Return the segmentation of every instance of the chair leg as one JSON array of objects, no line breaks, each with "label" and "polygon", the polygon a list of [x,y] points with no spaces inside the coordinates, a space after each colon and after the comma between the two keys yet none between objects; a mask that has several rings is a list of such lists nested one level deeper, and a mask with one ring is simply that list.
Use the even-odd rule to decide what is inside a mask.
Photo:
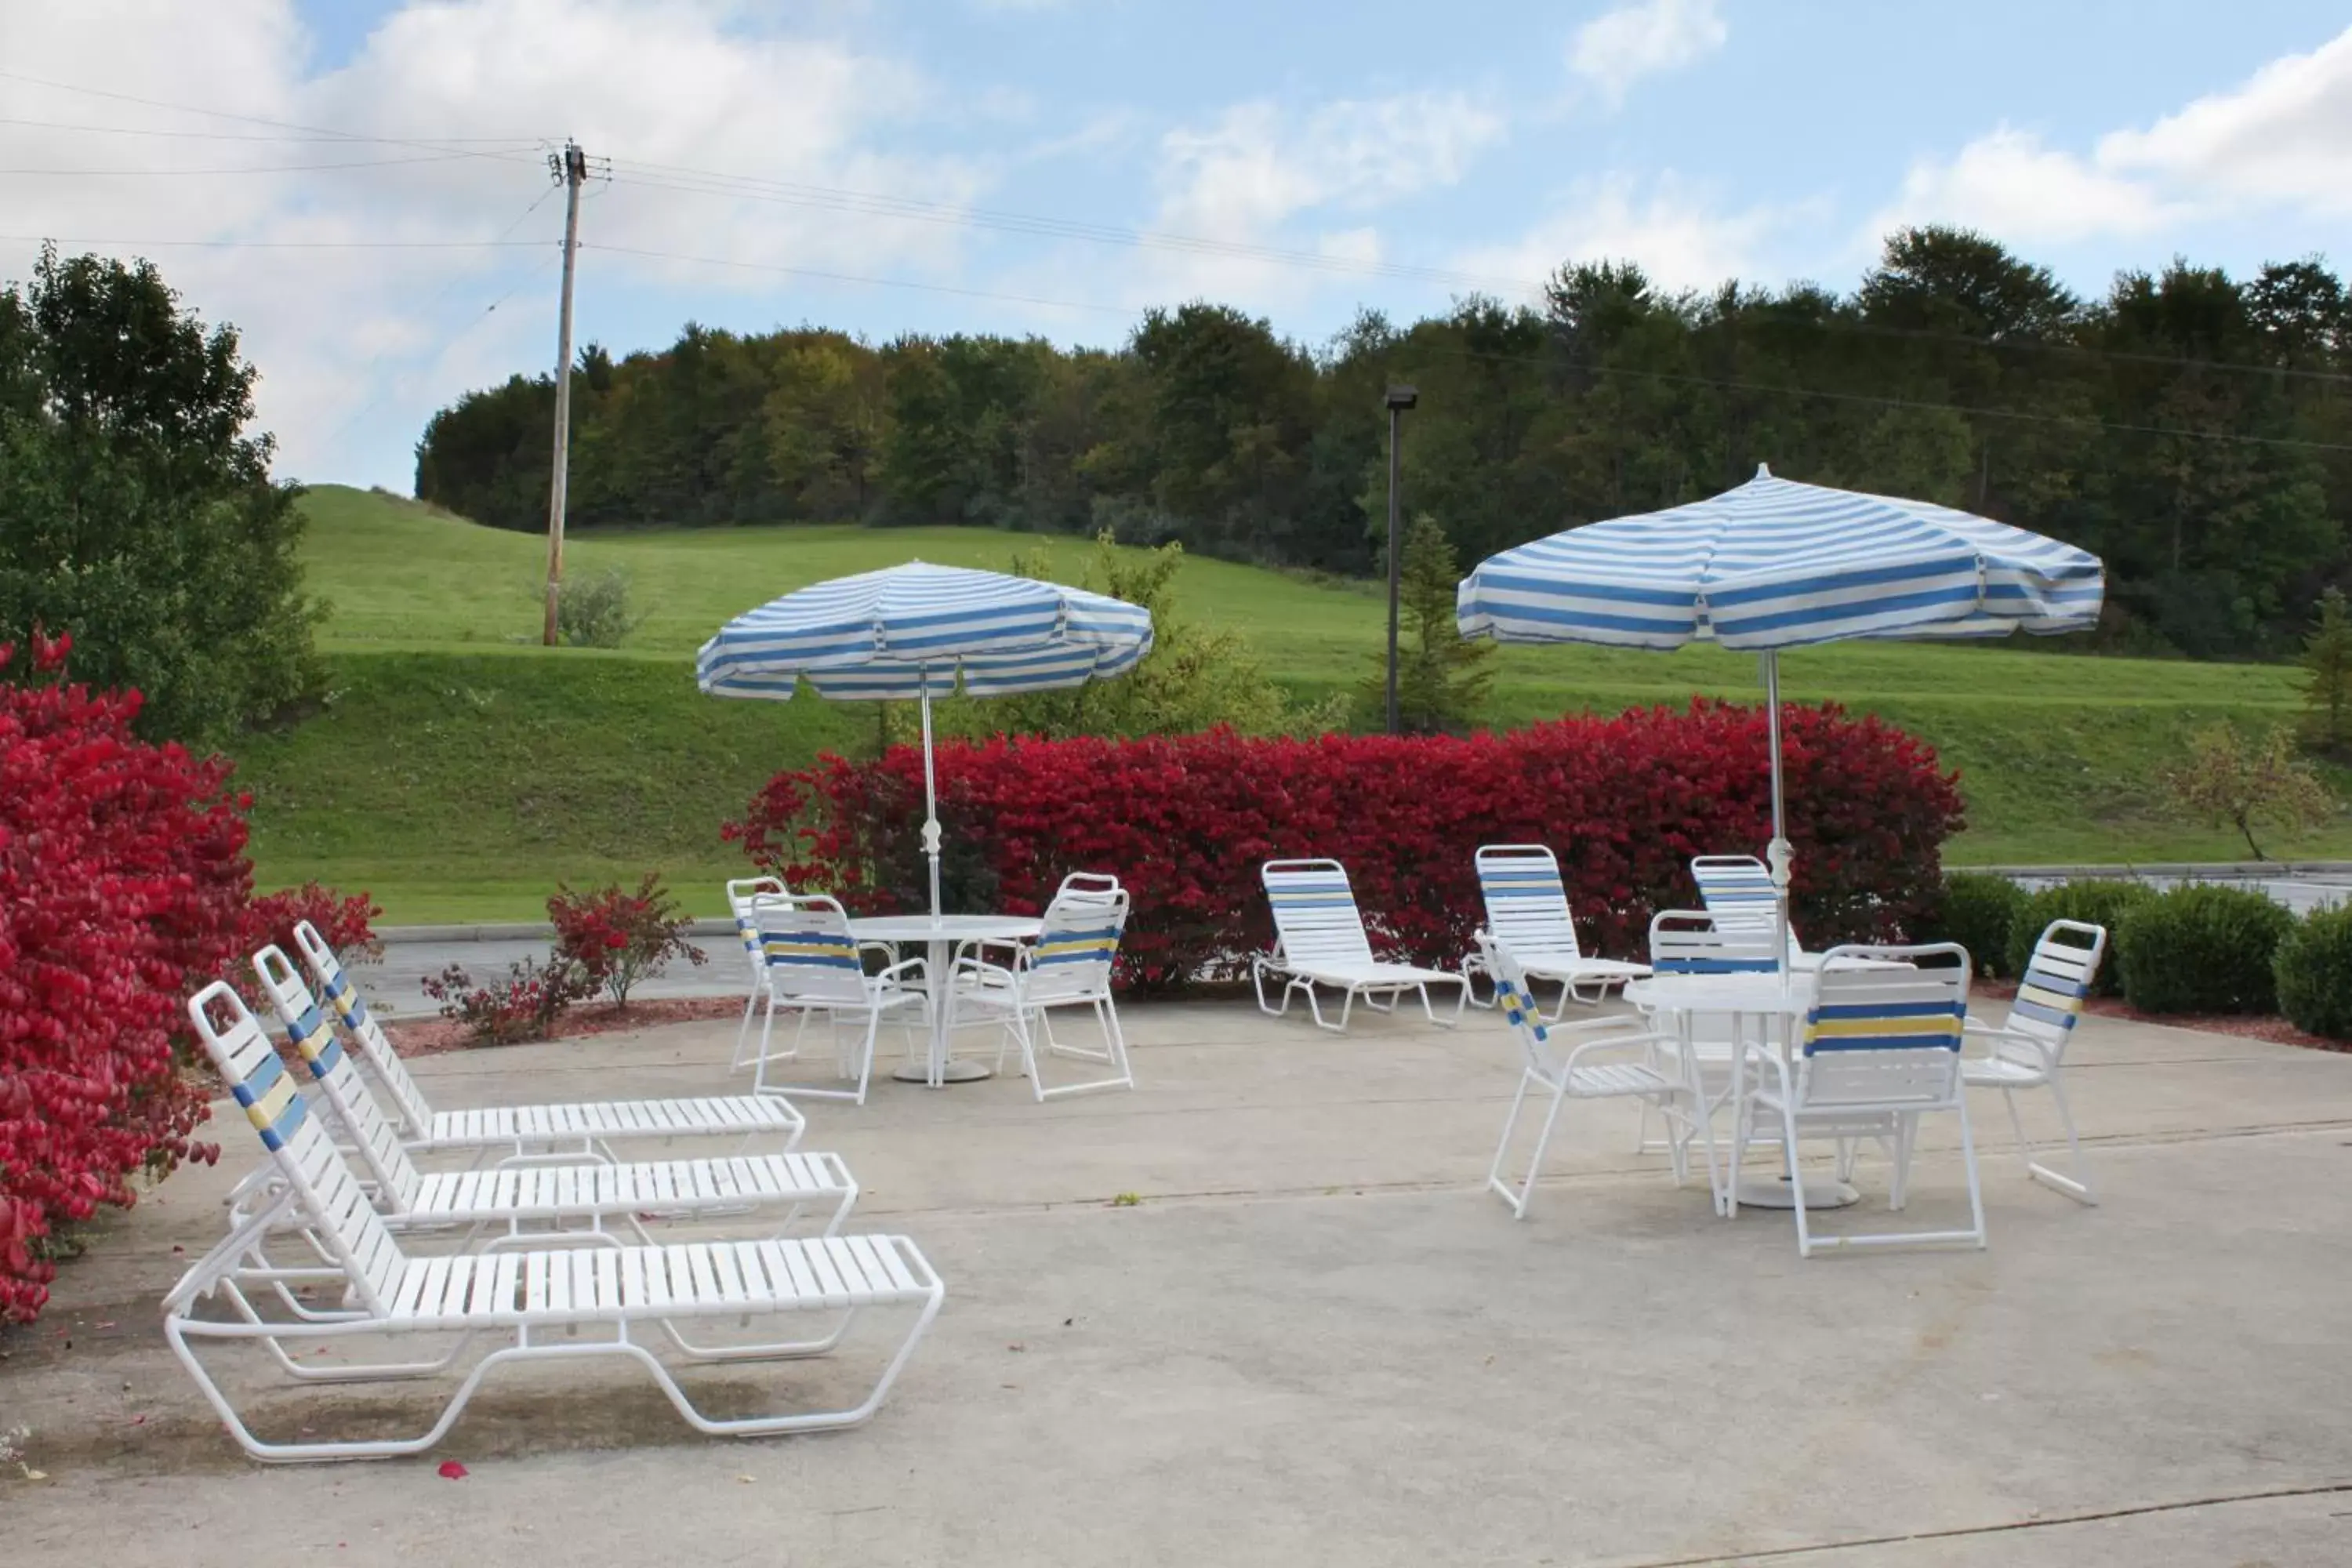
[{"label": "chair leg", "polygon": [[[1668,1120],[1669,1136],[1667,1141],[1670,1166],[1677,1189],[1683,1185],[1688,1176],[1688,1141],[1686,1137],[1676,1137],[1672,1134],[1672,1123]],[[1646,1099],[1641,1101],[1645,1123],[1650,1108],[1650,1101]]]},{"label": "chair leg", "polygon": [[[1752,1104],[1743,1098],[1734,1104],[1734,1123],[1726,1183],[1719,1195],[1718,1210],[1726,1218],[1737,1219],[1738,1211],[1738,1190],[1744,1176],[1744,1152],[1750,1140],[1750,1123],[1753,1114]],[[1712,1118],[1701,1094],[1701,1113],[1707,1116],[1711,1127]]]},{"label": "chair leg", "polygon": [[1515,1185],[1505,1181],[1501,1175],[1530,1083],[1544,1082],[1532,1070],[1523,1069],[1521,1081],[1508,1114],[1488,1176],[1488,1188],[1500,1194],[1511,1206],[1515,1219],[1523,1219],[1532,1196],[1532,1186],[1539,1173],[1544,1153],[1565,1100],[1565,1080],[1553,1088],[1552,1102],[1543,1121],[1523,1180]]},{"label": "chair leg", "polygon": [[1890,1184],[1889,1211],[1899,1211],[1906,1206],[1910,1168],[1917,1140],[1918,1119],[1916,1114],[1898,1118],[1895,1129],[1893,1155],[1894,1171]]},{"label": "chair leg", "polygon": [[776,1000],[775,991],[772,987],[767,994],[765,1012],[761,1026],[759,1048],[754,1063],[754,1093],[762,1092],[765,1088],[765,1068],[768,1063]]},{"label": "chair leg", "polygon": [[[2090,1207],[2098,1204],[2081,1150],[2078,1131],[2065,1094],[2062,1074],[2053,1072],[2047,1082],[2060,1117],[2068,1146],[2071,1170],[2078,1173],[2071,1177],[2032,1159],[2028,1151],[2028,1166],[2031,1176]],[[2011,1106],[2012,1119],[2016,1117],[2015,1107]]]},{"label": "chair leg", "polygon": [[1253,959],[1251,968],[1252,981],[1257,1005],[1261,1012],[1270,1016],[1280,1016],[1286,1013],[1290,998],[1290,989],[1286,984],[1281,994],[1281,1005],[1279,1008],[1267,1006],[1265,994],[1264,981],[1267,969],[1263,957]]},{"label": "chair leg", "polygon": [[881,1014],[879,1006],[867,1009],[858,1068],[855,1103],[862,1106],[866,1101],[874,1061]]},{"label": "chair leg", "polygon": [[1983,1250],[1989,1244],[1982,1200],[1979,1171],[1965,1090],[1957,1097],[1963,1156],[1971,1211],[1973,1237],[1976,1247]]},{"label": "chair leg", "polygon": [[760,989],[756,986],[748,992],[736,1041],[731,1054],[730,1072],[740,1070],[744,1064],[744,1052],[752,1021],[760,1000]]},{"label": "chair leg", "polygon": [[1786,1167],[1790,1187],[1791,1198],[1801,1258],[1809,1258],[1812,1247],[1804,1188],[1798,1164],[1798,1138],[1793,1114],[1792,1094],[1783,1094],[1782,1113]]}]

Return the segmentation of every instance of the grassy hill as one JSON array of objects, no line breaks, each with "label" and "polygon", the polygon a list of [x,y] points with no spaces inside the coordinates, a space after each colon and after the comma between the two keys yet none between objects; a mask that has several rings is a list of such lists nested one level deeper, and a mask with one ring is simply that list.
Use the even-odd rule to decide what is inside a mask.
[{"label": "grassy hill", "polygon": [[[625,569],[646,623],[621,653],[537,648],[543,542],[479,527],[399,499],[327,485],[310,493],[311,586],[334,604],[323,639],[339,694],[323,718],[247,745],[240,775],[256,795],[256,857],[267,882],[318,879],[373,890],[394,920],[528,917],[558,879],[609,879],[658,867],[703,910],[742,863],[715,832],[769,773],[831,750],[871,744],[871,710],[803,700],[785,705],[712,701],[692,688],[690,653],[723,619],[800,584],[911,559],[1001,568],[1032,539],[982,530],[793,527],[631,532],[575,537],[566,552],[569,574]],[[1962,774],[1972,822],[1951,858],[1969,862],[2230,858],[2242,852],[2228,837],[2165,821],[2154,780],[2189,731],[2220,716],[2260,726],[2295,712],[2294,672],[2281,668],[2062,657],[2012,646],[1960,647],[1883,644],[1803,649],[1782,659],[1787,694],[1877,712],[1929,740]],[[1276,676],[1307,695],[1351,685],[1370,669],[1382,636],[1381,600],[1375,589],[1196,559],[1181,579],[1183,615],[1244,631]],[[1756,697],[1755,659],[1705,647],[1667,655],[1562,647],[1504,650],[1493,716],[1501,721],[1686,699],[1695,691]],[[2352,854],[2350,826],[2274,849],[2306,856]],[[1052,545],[1076,572],[1085,543],[1059,539]]]}]

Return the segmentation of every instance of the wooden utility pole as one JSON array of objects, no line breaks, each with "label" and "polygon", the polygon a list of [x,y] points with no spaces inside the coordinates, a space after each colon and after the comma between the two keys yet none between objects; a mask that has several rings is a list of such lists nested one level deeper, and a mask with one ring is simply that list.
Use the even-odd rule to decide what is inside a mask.
[{"label": "wooden utility pole", "polygon": [[587,174],[587,157],[576,142],[568,141],[561,153],[550,154],[550,169],[566,185],[567,200],[559,329],[559,349],[555,370],[555,399],[543,643],[551,647],[559,643],[558,616],[567,494],[572,334],[572,307],[581,188]]}]

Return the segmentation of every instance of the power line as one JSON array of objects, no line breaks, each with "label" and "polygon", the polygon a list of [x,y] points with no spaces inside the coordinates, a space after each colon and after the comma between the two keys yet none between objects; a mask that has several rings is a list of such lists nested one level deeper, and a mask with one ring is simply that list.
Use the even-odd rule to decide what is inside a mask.
[{"label": "power line", "polygon": [[[642,187],[1033,236],[1236,258],[1306,269],[1538,294],[1547,286],[1541,281],[1407,264],[1365,261],[1286,247],[1095,224],[1086,221],[944,204],[852,190],[617,159],[615,180]],[[1755,331],[1812,331],[1945,342],[1987,351],[2059,353],[2108,360],[2331,382],[2352,382],[2346,373],[2138,352],[2047,340],[1984,338],[1963,333],[1860,321],[1758,319]],[[651,178],[630,170],[653,170],[672,178]]]},{"label": "power line", "polygon": [[[637,187],[1025,235],[1264,262],[1311,270],[1527,292],[1540,287],[1527,280],[1401,263],[1380,262],[1244,241],[1233,241],[884,195],[874,193],[709,173],[615,159],[615,182]],[[674,176],[661,179],[630,172],[640,169],[659,170]]]},{"label": "power line", "polygon": [[[436,359],[481,325],[499,307],[551,267],[557,258],[551,256],[436,345],[428,358]],[[376,393],[344,419],[321,444],[322,449],[332,450],[357,422],[381,404],[391,389],[380,386]],[[488,246],[506,246],[510,236],[554,194],[554,186],[544,189],[512,219]],[[454,278],[417,313],[429,319],[456,292],[461,280]],[[368,377],[389,356],[389,350],[380,350],[359,368],[358,376]],[[534,249],[543,245],[543,241],[513,242]]]},{"label": "power line", "polygon": [[539,241],[476,240],[389,241],[385,240],[267,240],[77,237],[35,235],[0,235],[0,243],[55,243],[60,246],[111,247],[167,248],[395,250],[462,249],[540,245]]},{"label": "power line", "polygon": [[1131,319],[1142,313],[1141,309],[1057,300],[879,277],[713,257],[698,256],[583,241],[580,248],[647,258],[796,276],[841,282],[900,289],[1069,310],[1110,313]]},{"label": "power line", "polygon": [[[0,70],[0,79],[44,88],[163,110],[313,134],[333,140],[389,144],[504,162],[520,162],[520,154],[462,150],[450,143],[400,137],[375,136],[153,99]],[[537,138],[514,138],[518,142],[544,140]]]},{"label": "power line", "polygon": [[0,177],[152,177],[180,179],[220,175],[268,174],[372,168],[446,163],[481,155],[467,152],[446,152],[412,156],[318,163],[199,168],[155,169],[114,167],[69,169],[40,168],[0,168]]},{"label": "power line", "polygon": [[[1031,235],[1224,257],[1313,270],[1533,293],[1542,285],[1523,279],[1394,263],[1356,261],[1315,252],[971,207],[649,162],[628,161],[623,166],[674,176],[668,182],[629,174],[618,176],[644,188],[723,196]],[[1944,341],[1984,350],[2067,353],[2116,361],[2337,383],[2352,381],[2347,373],[2159,354],[2037,340],[1997,340],[1853,321],[1759,321],[1762,330],[1796,330]],[[152,108],[297,132],[324,140],[404,146],[460,156],[520,163],[523,151],[487,152],[458,147],[463,142],[548,144],[552,138],[441,138],[431,141],[368,135],[152,99],[0,70],[1,79]],[[190,242],[144,241],[157,245]]]},{"label": "power line", "polygon": [[[321,142],[369,142],[388,140],[352,132],[328,132],[278,135],[178,129],[108,126],[0,116],[0,126],[29,127],[89,133],[195,140],[289,143]],[[505,145],[520,152],[534,149],[546,140],[535,137],[436,137],[435,141],[452,145],[467,143]]]}]

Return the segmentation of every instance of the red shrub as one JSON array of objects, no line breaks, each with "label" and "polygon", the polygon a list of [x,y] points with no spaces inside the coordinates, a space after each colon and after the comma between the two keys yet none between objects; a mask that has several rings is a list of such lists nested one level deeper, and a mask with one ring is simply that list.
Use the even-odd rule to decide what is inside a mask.
[{"label": "red shrub", "polygon": [[301,962],[293,933],[298,923],[309,921],[345,964],[381,958],[383,945],[373,931],[373,923],[383,912],[365,891],[349,897],[312,880],[299,887],[256,897],[247,904],[237,940],[238,956],[242,961],[267,945],[276,945],[299,965]]},{"label": "red shrub", "polygon": [[441,1016],[466,1026],[469,1044],[499,1046],[551,1038],[557,1022],[569,1008],[594,993],[596,984],[579,963],[552,953],[544,967],[528,957],[511,963],[507,976],[478,982],[462,965],[451,964],[439,976],[421,981],[420,989],[440,1005]]},{"label": "red shrub", "polygon": [[662,885],[657,872],[647,872],[633,894],[614,885],[579,893],[562,886],[546,908],[557,932],[556,953],[581,968],[591,990],[604,989],[618,1007],[625,1007],[630,991],[640,982],[662,973],[672,958],[683,956],[698,967],[708,960],[686,937],[691,920]]},{"label": "red shrub", "polygon": [[[133,1172],[160,1175],[184,1157],[215,1158],[218,1150],[189,1142],[205,1113],[205,1092],[178,1072],[178,1057],[190,1048],[183,998],[221,971],[233,955],[251,883],[242,800],[224,796],[227,763],[141,742],[131,731],[138,694],[93,691],[58,680],[28,686],[0,679],[0,1317],[29,1321],[47,1300],[58,1226],[88,1219],[100,1205],[131,1205]],[[60,670],[68,644],[35,638],[35,670]],[[0,646],[0,669],[15,650]]]},{"label": "red shrub", "polygon": [[[1135,900],[1121,968],[1128,983],[1157,988],[1236,973],[1273,935],[1257,870],[1268,858],[1328,856],[1346,863],[1366,919],[1396,952],[1425,963],[1457,962],[1483,915],[1472,858],[1481,843],[1540,842],[1555,848],[1587,939],[1613,954],[1641,951],[1654,910],[1696,904],[1686,864],[1696,853],[1762,851],[1769,824],[1767,729],[1760,710],[1701,700],[1685,710],[1656,708],[1468,737],[1249,739],[1224,732],[1133,740],[996,741],[941,747],[937,762],[950,905],[1034,911],[1069,869],[1113,870]],[[1959,795],[1927,746],[1873,718],[1849,719],[1835,708],[1789,707],[1783,719],[1795,918],[1809,942],[1901,937],[1934,904],[1942,840],[1961,825]],[[924,903],[919,752],[901,747],[865,764],[832,758],[773,779],[725,835],[791,885],[831,889],[859,911],[897,911]]]}]

